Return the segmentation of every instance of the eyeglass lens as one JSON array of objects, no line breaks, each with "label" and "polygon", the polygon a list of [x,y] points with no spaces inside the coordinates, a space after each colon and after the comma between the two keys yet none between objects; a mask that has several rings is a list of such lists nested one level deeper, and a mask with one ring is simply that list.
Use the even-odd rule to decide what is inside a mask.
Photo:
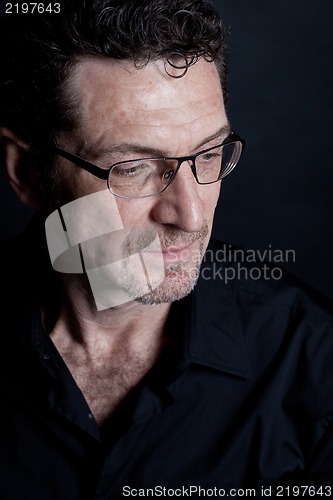
[{"label": "eyeglass lens", "polygon": [[[157,194],[164,190],[174,177],[174,173],[178,165],[178,161],[174,159],[140,159],[116,164],[110,171],[108,182],[110,191],[115,194],[126,197],[142,197]],[[241,155],[242,146],[239,140],[231,143],[211,149],[196,156],[195,162],[197,181],[201,184],[208,184],[216,182],[230,173],[236,165]]]}]

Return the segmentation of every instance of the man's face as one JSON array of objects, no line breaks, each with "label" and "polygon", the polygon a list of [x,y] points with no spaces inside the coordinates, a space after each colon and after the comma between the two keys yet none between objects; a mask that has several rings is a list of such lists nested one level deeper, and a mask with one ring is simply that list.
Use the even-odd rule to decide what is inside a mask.
[{"label": "man's face", "polygon": [[[80,119],[77,128],[69,133],[63,134],[59,141],[60,146],[104,168],[123,160],[147,157],[181,156],[190,155],[221,143],[228,134],[228,125],[218,73],[214,64],[200,59],[182,78],[171,78],[166,72],[162,61],[152,62],[138,70],[131,61],[117,61],[97,57],[82,61],[75,69],[72,80],[72,87],[78,98]],[[154,290],[139,300],[144,303],[158,303],[175,301],[191,291],[197,279],[201,260],[207,246],[212,228],[214,213],[220,190],[220,182],[209,185],[198,185],[191,171],[189,163],[185,161],[167,189],[159,195],[146,198],[128,199],[114,197],[124,228],[141,227],[153,228],[159,236],[162,249],[165,268],[165,280]],[[65,160],[60,159],[58,190],[73,199],[107,188],[105,182],[78,168]],[[125,267],[123,277],[125,289],[133,296],[138,296],[137,284],[133,272]],[[155,258],[153,251],[150,259]]]}]

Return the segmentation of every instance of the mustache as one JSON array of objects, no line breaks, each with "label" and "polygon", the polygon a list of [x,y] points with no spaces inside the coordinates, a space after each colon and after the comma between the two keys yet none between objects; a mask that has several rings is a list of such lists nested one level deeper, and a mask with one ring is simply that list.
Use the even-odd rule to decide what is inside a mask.
[{"label": "mustache", "polygon": [[205,221],[202,227],[199,231],[191,233],[176,229],[172,230],[163,230],[158,233],[162,249],[166,249],[170,247],[184,246],[189,245],[201,240],[202,241],[209,233],[209,228],[207,222]]},{"label": "mustache", "polygon": [[178,247],[187,246],[198,241],[204,242],[202,241],[209,235],[209,228],[208,224],[205,220],[202,227],[199,231],[190,233],[179,229],[162,229],[158,230],[151,227],[140,226],[131,228],[126,235],[122,247],[123,256],[128,256],[144,250],[148,246],[153,244],[156,250],[164,250],[170,247]]},{"label": "mustache", "polygon": [[84,259],[86,269],[91,269],[96,267],[96,262],[100,266],[124,259],[132,255],[146,250],[155,252],[159,252],[170,247],[180,247],[187,246],[197,241],[203,246],[203,242],[205,238],[209,233],[209,228],[207,223],[205,222],[199,231],[191,233],[176,229],[169,229],[157,230],[156,228],[147,226],[137,226],[104,234],[81,243],[80,245]]}]

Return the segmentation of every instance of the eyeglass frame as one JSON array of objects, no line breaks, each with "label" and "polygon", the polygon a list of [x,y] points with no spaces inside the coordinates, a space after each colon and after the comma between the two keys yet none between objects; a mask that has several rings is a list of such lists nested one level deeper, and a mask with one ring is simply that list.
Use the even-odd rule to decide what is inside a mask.
[{"label": "eyeglass frame", "polygon": [[[152,157],[136,158],[132,160],[124,160],[115,163],[106,169],[98,166],[79,156],[65,150],[53,144],[48,149],[86,171],[98,178],[107,181],[109,191],[116,196],[127,199],[144,198],[155,196],[164,192],[174,179],[184,161],[191,161],[190,167],[196,182],[200,185],[208,185],[218,182],[230,173],[233,169],[225,174],[220,176],[214,181],[203,183],[198,180],[195,161],[198,156],[220,147],[237,142],[241,142],[241,150],[240,155],[235,166],[236,166],[245,148],[245,140],[241,138],[238,134],[231,130],[229,134],[221,144],[208,148],[192,155],[177,157]],[[111,170],[115,167],[123,164],[143,160],[154,160],[165,161],[172,160],[177,161],[177,166],[169,181],[160,192],[141,196],[126,196],[115,193],[110,189],[109,180]]]}]

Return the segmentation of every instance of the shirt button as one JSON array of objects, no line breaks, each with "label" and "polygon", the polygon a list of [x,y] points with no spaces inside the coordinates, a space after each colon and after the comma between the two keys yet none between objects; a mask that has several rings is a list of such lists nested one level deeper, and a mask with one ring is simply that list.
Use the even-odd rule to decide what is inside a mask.
[{"label": "shirt button", "polygon": [[91,413],[89,413],[88,416],[88,418],[92,420],[93,418],[94,420],[94,415]]},{"label": "shirt button", "polygon": [[43,359],[45,360],[49,360],[50,358],[50,357],[47,353],[43,353]]}]

